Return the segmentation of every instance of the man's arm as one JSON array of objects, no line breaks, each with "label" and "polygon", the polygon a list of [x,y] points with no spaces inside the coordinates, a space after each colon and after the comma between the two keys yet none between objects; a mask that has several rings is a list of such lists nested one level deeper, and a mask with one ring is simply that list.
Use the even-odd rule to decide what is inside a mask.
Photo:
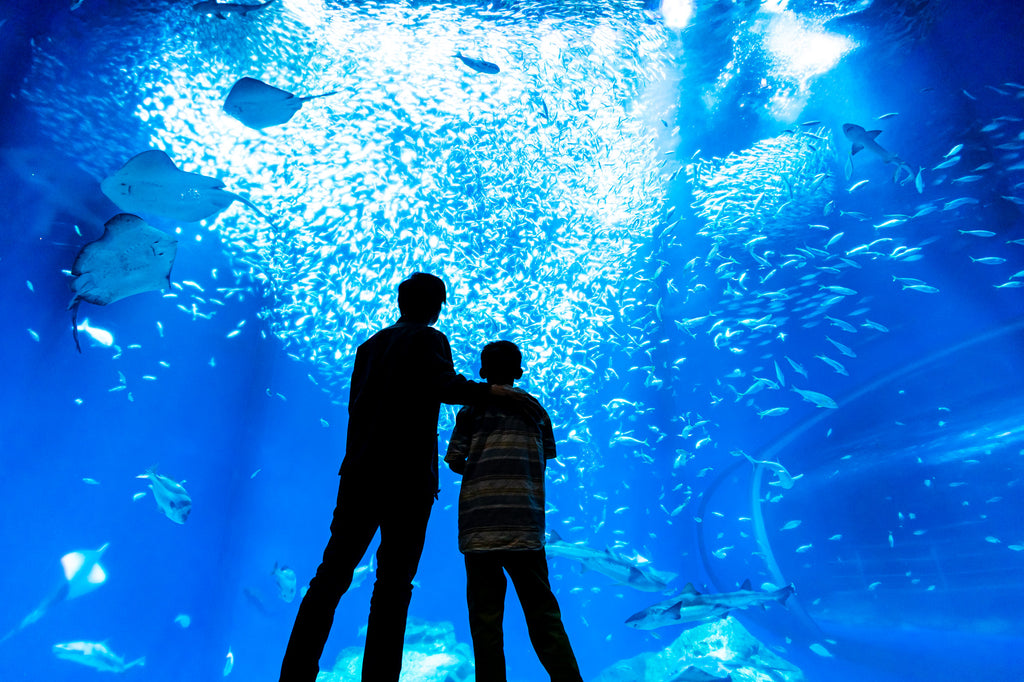
[{"label": "man's arm", "polygon": [[435,330],[431,330],[427,361],[434,381],[434,389],[440,402],[461,405],[483,404],[489,394],[488,384],[471,381],[455,371],[450,346],[444,334]]},{"label": "man's arm", "polygon": [[436,388],[438,397],[441,402],[449,404],[472,405],[491,404],[522,413],[538,422],[547,415],[536,399],[524,392],[512,390],[506,387],[471,381],[455,372],[449,342],[443,333],[433,330],[429,361],[437,381]]}]

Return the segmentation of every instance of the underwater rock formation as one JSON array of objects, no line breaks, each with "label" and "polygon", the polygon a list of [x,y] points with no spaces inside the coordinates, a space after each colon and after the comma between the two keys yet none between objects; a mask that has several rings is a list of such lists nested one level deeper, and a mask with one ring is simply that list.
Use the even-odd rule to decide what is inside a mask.
[{"label": "underwater rock formation", "polygon": [[716,680],[738,682],[801,682],[805,679],[801,670],[780,657],[755,638],[734,617],[727,617],[686,630],[673,642],[661,651],[645,653],[620,661],[603,671],[595,682],[671,682],[712,681]]},{"label": "underwater rock formation", "polygon": [[[406,627],[401,682],[472,682],[476,676],[472,650],[469,644],[458,642],[455,636],[454,625],[446,621],[437,623],[410,618]],[[322,671],[317,682],[354,682],[361,678],[363,647],[349,647],[342,651],[331,671]],[[365,626],[360,633],[365,635]]]}]

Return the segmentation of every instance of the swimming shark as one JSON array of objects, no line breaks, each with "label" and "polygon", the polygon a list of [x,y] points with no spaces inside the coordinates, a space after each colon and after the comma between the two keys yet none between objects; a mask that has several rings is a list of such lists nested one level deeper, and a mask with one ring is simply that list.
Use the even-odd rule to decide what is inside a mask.
[{"label": "swimming shark", "polygon": [[65,580],[37,607],[22,620],[18,627],[6,634],[0,641],[5,641],[42,617],[50,607],[59,602],[83,595],[96,589],[106,581],[106,574],[99,562],[109,543],[105,543],[98,550],[82,550],[70,552],[61,558]]},{"label": "swimming shark", "polygon": [[901,170],[905,170],[909,176],[900,183],[904,184],[916,176],[910,165],[895,154],[887,150],[875,141],[881,130],[874,130],[868,131],[856,124],[847,123],[842,125],[844,134],[852,143],[851,156],[856,155],[861,149],[867,149],[879,157],[886,163],[892,162],[896,164],[896,168],[893,181],[898,181]]},{"label": "swimming shark", "polygon": [[769,471],[775,475],[776,480],[770,481],[769,485],[788,489],[792,488],[795,480],[803,477],[803,473],[793,477],[781,463],[770,461],[758,460],[743,452],[743,456],[754,465],[755,469],[759,466]]},{"label": "swimming shark", "polygon": [[684,588],[681,594],[647,608],[631,616],[626,622],[628,626],[638,629],[647,630],[694,621],[710,620],[724,616],[734,609],[745,609],[755,605],[765,607],[767,603],[774,601],[784,605],[789,596],[795,593],[795,587],[791,584],[783,588],[768,592],[753,592],[749,579],[744,581],[739,591],[719,594],[700,594],[690,582]]},{"label": "swimming shark", "polygon": [[675,578],[676,574],[653,569],[649,565],[625,558],[614,553],[609,549],[601,551],[584,546],[563,541],[556,531],[552,530],[545,546],[547,553],[554,556],[576,560],[582,564],[582,571],[593,570],[609,577],[618,582],[642,591],[657,592],[665,590],[668,582]]}]

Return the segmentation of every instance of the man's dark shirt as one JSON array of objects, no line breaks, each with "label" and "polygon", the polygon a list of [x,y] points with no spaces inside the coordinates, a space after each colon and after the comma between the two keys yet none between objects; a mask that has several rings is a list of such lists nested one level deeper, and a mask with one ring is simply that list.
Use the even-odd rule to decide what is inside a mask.
[{"label": "man's dark shirt", "polygon": [[358,472],[379,478],[378,482],[387,487],[398,486],[407,491],[430,486],[430,493],[437,490],[438,435],[437,431],[440,403],[457,404],[477,404],[483,402],[489,390],[486,384],[470,381],[455,372],[449,343],[445,335],[428,325],[399,320],[396,324],[379,331],[357,349],[351,384],[346,454],[339,473]]}]

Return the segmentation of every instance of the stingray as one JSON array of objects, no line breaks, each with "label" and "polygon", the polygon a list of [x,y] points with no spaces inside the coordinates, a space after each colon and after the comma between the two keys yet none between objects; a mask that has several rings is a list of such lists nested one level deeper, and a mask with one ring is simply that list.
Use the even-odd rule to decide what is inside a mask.
[{"label": "stingray", "polygon": [[163,151],[151,150],[136,155],[113,174],[102,181],[101,190],[123,211],[189,222],[199,221],[225,209],[234,201],[239,201],[266,217],[260,210],[247,199],[239,195],[225,190],[223,182],[219,179],[198,174],[181,171]]},{"label": "stingray", "polygon": [[176,255],[177,241],[165,233],[150,226],[137,216],[124,213],[111,218],[106,224],[103,235],[97,240],[86,244],[78,254],[72,267],[73,278],[71,285],[74,295],[67,308],[73,311],[73,334],[77,350],[81,352],[78,336],[77,314],[80,302],[84,301],[98,305],[105,305],[135,294],[167,288],[170,284],[170,272]]},{"label": "stingray", "polygon": [[60,602],[78,597],[96,589],[106,581],[106,574],[99,562],[109,543],[96,550],[81,550],[71,552],[60,558],[64,574],[64,580],[30,613],[22,620],[19,626],[7,633],[0,641],[5,641],[42,617],[50,607]]},{"label": "stingray", "polygon": [[316,98],[334,95],[336,91],[304,97],[300,97],[253,78],[245,77],[236,82],[232,87],[223,105],[224,111],[250,128],[258,130],[271,126],[284,124],[289,121],[305,102]]}]

